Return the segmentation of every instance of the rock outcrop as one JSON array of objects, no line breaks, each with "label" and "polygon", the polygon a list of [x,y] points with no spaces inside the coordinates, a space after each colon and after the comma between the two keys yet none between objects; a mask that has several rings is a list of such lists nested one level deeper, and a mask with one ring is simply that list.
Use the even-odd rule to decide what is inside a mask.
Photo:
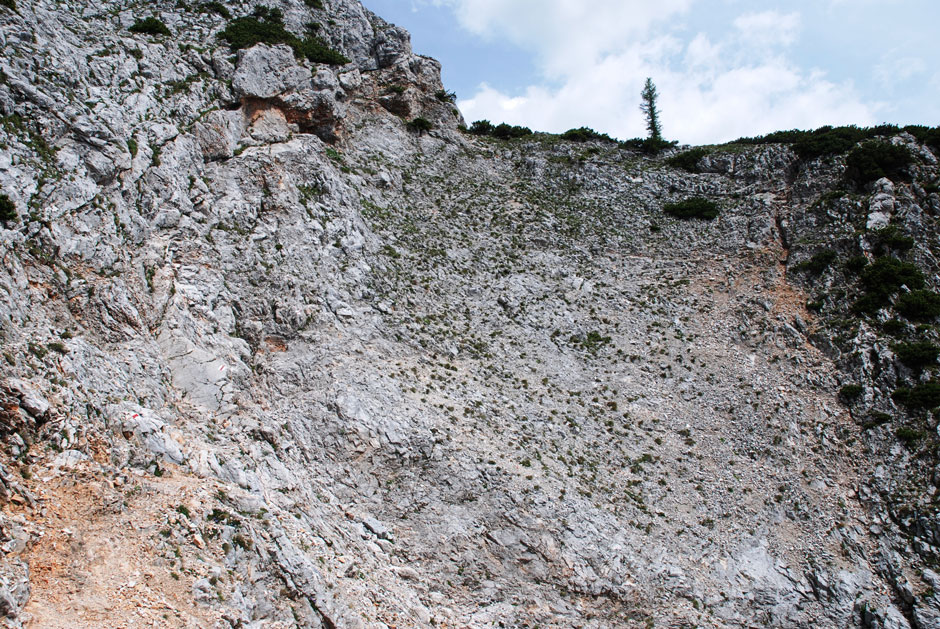
[{"label": "rock outcrop", "polygon": [[[805,160],[784,145],[718,147],[690,174],[620,144],[536,135],[510,141],[467,136],[434,60],[412,53],[408,35],[349,0],[269,2],[297,38],[311,29],[350,63],[313,64],[284,44],[260,43],[234,51],[217,37],[231,20],[251,15],[254,2],[199,3],[17,0],[15,10],[0,7],[0,186],[18,211],[0,230],[0,438],[0,611],[7,626],[393,627],[620,626],[934,627],[940,611],[935,560],[940,542],[932,432],[900,433],[900,421],[937,422],[904,410],[893,389],[930,378],[904,371],[883,331],[892,303],[870,318],[850,318],[854,279],[837,265],[806,265],[827,241],[841,263],[860,246],[875,260],[889,230],[916,235],[906,254],[924,270],[924,287],[938,286],[936,150],[903,133],[892,139],[916,155],[908,177],[842,191],[844,156]],[[664,203],[705,196],[721,206],[715,221],[680,221],[663,213]],[[152,12],[172,35],[131,34],[127,27]],[[851,405],[844,400],[848,382],[864,385]]]}]

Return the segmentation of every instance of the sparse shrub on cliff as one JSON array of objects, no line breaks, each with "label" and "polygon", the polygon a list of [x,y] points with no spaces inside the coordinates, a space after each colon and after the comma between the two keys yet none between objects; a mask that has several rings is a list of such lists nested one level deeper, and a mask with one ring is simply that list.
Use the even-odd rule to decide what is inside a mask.
[{"label": "sparse shrub on cliff", "polygon": [[661,139],[643,138],[635,138],[621,141],[620,146],[625,149],[641,151],[649,155],[655,155],[666,149],[678,145],[677,141],[669,141]]},{"label": "sparse shrub on cliff", "polygon": [[322,0],[304,0],[305,5],[311,8],[323,10],[324,6]]},{"label": "sparse shrub on cliff", "polygon": [[841,154],[847,152],[859,142],[878,136],[890,136],[898,133],[901,129],[893,125],[885,125],[869,128],[861,128],[853,125],[838,127],[826,126],[810,131],[796,130],[780,131],[761,136],[749,138],[741,138],[735,141],[741,144],[765,144],[772,143],[791,144],[794,151],[803,159],[813,159],[824,156]]},{"label": "sparse shrub on cliff", "polygon": [[501,139],[513,139],[532,135],[532,131],[527,127],[518,126],[501,123],[494,128],[491,135],[496,138]]},{"label": "sparse shrub on cliff", "polygon": [[600,133],[588,127],[580,127],[582,128],[570,129],[560,135],[562,139],[576,142],[601,141],[613,143],[617,142],[607,134]]},{"label": "sparse shrub on cliff", "polygon": [[703,157],[709,154],[709,150],[702,148],[694,148],[678,154],[668,159],[667,163],[671,166],[682,169],[691,173],[700,173],[699,163]]},{"label": "sparse shrub on cliff", "polygon": [[349,59],[337,51],[331,48],[319,38],[311,35],[301,41],[299,48],[295,48],[295,52],[299,56],[307,58],[311,63],[321,63],[329,65],[344,65],[350,62]]},{"label": "sparse shrub on cliff", "polygon": [[849,384],[842,387],[839,392],[839,398],[844,402],[848,404],[854,403],[864,392],[864,388],[858,384]]},{"label": "sparse shrub on cliff", "polygon": [[487,136],[492,134],[494,127],[489,120],[479,120],[472,123],[468,130],[468,133],[479,136]]},{"label": "sparse shrub on cliff", "polygon": [[877,141],[869,141],[853,149],[846,159],[847,170],[846,176],[859,185],[864,185],[882,177],[897,178],[904,175],[903,170],[913,161],[913,157],[906,147],[891,144]]},{"label": "sparse shrub on cliff", "polygon": [[882,257],[863,269],[860,274],[861,283],[866,293],[854,305],[855,312],[872,314],[889,303],[891,295],[895,293],[903,286],[913,290],[922,289],[926,281],[920,270],[912,264],[889,257]]},{"label": "sparse shrub on cliff", "polygon": [[940,316],[940,295],[935,292],[927,290],[914,290],[899,297],[895,305],[898,312],[905,317],[912,320],[923,321],[929,321]]},{"label": "sparse shrub on cliff", "polygon": [[406,124],[409,129],[418,133],[421,134],[428,132],[433,128],[433,123],[424,117],[417,117]]},{"label": "sparse shrub on cliff", "polygon": [[912,409],[920,409],[929,410],[940,406],[940,382],[932,379],[931,381],[920,383],[912,388],[903,387],[895,390],[892,394],[892,399],[897,402]]},{"label": "sparse shrub on cliff", "polygon": [[846,273],[856,275],[866,268],[869,263],[867,258],[862,255],[858,255],[851,257],[845,262],[844,267]]},{"label": "sparse shrub on cliff", "polygon": [[8,195],[4,194],[0,194],[0,222],[4,223],[15,222],[18,218],[18,216],[15,205]]},{"label": "sparse shrub on cliff", "polygon": [[219,38],[227,42],[233,51],[253,46],[260,43],[272,45],[285,44],[291,47],[298,58],[305,58],[314,63],[323,63],[331,65],[342,65],[349,63],[349,59],[331,48],[322,40],[310,32],[304,40],[286,30],[283,23],[283,15],[280,10],[257,6],[251,16],[237,18],[229,22],[225,29],[219,34]]},{"label": "sparse shrub on cliff", "polygon": [[895,434],[897,438],[909,448],[913,448],[915,446],[926,437],[926,433],[909,427],[901,427],[897,429]]},{"label": "sparse shrub on cliff", "polygon": [[917,341],[919,342],[897,344],[893,349],[899,361],[907,367],[916,371],[920,371],[929,366],[937,364],[937,358],[940,357],[940,348],[936,345],[928,341]]},{"label": "sparse shrub on cliff", "polygon": [[869,237],[872,247],[873,252],[877,255],[884,255],[893,251],[903,253],[908,251],[913,248],[915,242],[913,238],[906,236],[894,225],[889,225],[888,227],[872,233]]},{"label": "sparse shrub on cliff", "polygon": [[663,209],[665,213],[680,219],[697,219],[712,220],[718,216],[719,210],[717,204],[707,199],[699,197],[695,197],[676,203],[669,203],[664,205]]},{"label": "sparse shrub on cliff", "polygon": [[828,249],[817,253],[807,260],[795,266],[793,270],[800,271],[806,271],[814,275],[819,275],[828,268],[835,260],[837,256],[836,251]]},{"label": "sparse shrub on cliff", "polygon": [[919,125],[911,125],[904,128],[904,130],[914,136],[920,142],[927,145],[936,153],[940,153],[940,127],[930,127]]},{"label": "sparse shrub on cliff", "polygon": [[455,92],[442,89],[435,92],[435,97],[441,102],[454,104],[457,100],[457,96]]},{"label": "sparse shrub on cliff", "polygon": [[495,126],[488,120],[478,120],[473,123],[467,132],[473,135],[484,137],[492,137],[506,140],[524,137],[532,134],[531,128],[526,127],[510,125],[506,123],[501,123]]},{"label": "sparse shrub on cliff", "polygon": [[150,35],[155,36],[171,36],[170,30],[162,21],[155,17],[151,16],[141,20],[137,20],[134,24],[130,26],[128,30],[133,33]]},{"label": "sparse shrub on cliff", "polygon": [[204,13],[214,13],[226,19],[230,19],[232,16],[230,11],[220,2],[213,1],[211,2],[205,2],[199,5],[199,10]]},{"label": "sparse shrub on cliff", "polygon": [[16,7],[15,0],[0,0],[0,6],[2,6],[10,9],[15,11]]}]

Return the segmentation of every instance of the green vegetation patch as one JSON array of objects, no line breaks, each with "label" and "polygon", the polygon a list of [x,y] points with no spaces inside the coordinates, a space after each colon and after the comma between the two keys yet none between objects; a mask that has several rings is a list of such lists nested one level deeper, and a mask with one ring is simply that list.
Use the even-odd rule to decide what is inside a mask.
[{"label": "green vegetation patch", "polygon": [[516,126],[505,123],[494,125],[488,120],[478,120],[473,123],[467,131],[469,134],[485,137],[492,137],[505,140],[514,139],[528,136],[533,134],[532,130],[528,127]]},{"label": "green vegetation patch", "polygon": [[305,58],[314,63],[322,63],[332,65],[342,65],[349,63],[349,59],[331,48],[321,39],[309,31],[305,38],[301,39],[284,28],[283,15],[280,10],[257,6],[251,16],[233,19],[217,37],[227,42],[233,51],[250,47],[260,43],[272,45],[285,44],[291,47],[297,58]]},{"label": "green vegetation patch", "polygon": [[802,158],[807,160],[829,155],[844,154],[861,141],[879,136],[892,136],[902,131],[896,125],[884,125],[868,128],[853,126],[838,127],[826,126],[810,131],[796,130],[780,131],[762,136],[738,139],[735,143],[748,144],[791,144],[794,151]]},{"label": "green vegetation patch", "polygon": [[703,148],[693,148],[693,149],[680,153],[669,158],[666,163],[672,166],[684,170],[690,173],[700,173],[699,162],[711,152]]},{"label": "green vegetation patch", "polygon": [[18,214],[14,202],[5,194],[0,194],[0,222],[6,224],[10,222],[14,222],[18,220]]},{"label": "green vegetation patch", "polygon": [[618,142],[607,134],[598,132],[588,127],[580,127],[582,128],[570,129],[562,133],[560,137],[565,140],[577,142],[600,141],[611,143],[616,143]]},{"label": "green vegetation patch", "polygon": [[858,384],[849,384],[842,387],[839,392],[839,398],[844,402],[850,404],[856,401],[864,392],[864,388]]},{"label": "green vegetation patch", "polygon": [[719,213],[719,209],[716,203],[707,199],[699,197],[694,197],[675,203],[668,203],[663,206],[663,211],[667,214],[683,220],[697,219],[712,220],[717,217]]},{"label": "green vegetation patch", "polygon": [[611,337],[603,335],[597,331],[591,331],[583,335],[573,335],[569,341],[572,345],[580,346],[581,348],[590,352],[595,353],[604,346],[611,342]]},{"label": "green vegetation patch", "polygon": [[418,133],[421,134],[428,132],[433,128],[433,123],[424,117],[417,117],[406,124],[409,129]]},{"label": "green vegetation patch", "polygon": [[856,312],[872,314],[889,303],[891,296],[897,292],[902,286],[915,290],[923,288],[925,284],[925,278],[919,269],[912,264],[889,257],[881,257],[863,269],[860,274],[861,284],[865,290],[865,294],[853,306]]},{"label": "green vegetation patch", "polygon": [[911,320],[922,321],[929,321],[934,319],[940,315],[940,294],[929,290],[914,290],[900,296],[895,305],[898,312],[905,317]]},{"label": "green vegetation patch", "polygon": [[899,427],[895,434],[897,438],[909,448],[912,448],[916,446],[926,437],[926,433],[909,427]]},{"label": "green vegetation patch", "polygon": [[0,6],[2,6],[10,9],[14,11],[16,10],[16,7],[15,0],[0,0]]},{"label": "green vegetation patch", "polygon": [[171,36],[170,30],[162,21],[155,17],[151,16],[142,20],[138,20],[128,28],[130,32],[155,36]]},{"label": "green vegetation patch", "polygon": [[892,399],[897,402],[911,409],[922,409],[929,410],[940,406],[940,381],[932,380],[931,381],[920,383],[912,388],[903,387],[896,390],[892,393]]},{"label": "green vegetation patch", "polygon": [[794,269],[798,271],[806,271],[814,275],[818,275],[825,271],[835,260],[837,256],[836,251],[828,249],[814,254],[810,259],[796,265]]},{"label": "green vegetation patch", "polygon": [[897,344],[893,349],[900,362],[913,370],[920,371],[929,366],[937,364],[937,360],[940,355],[940,347],[928,341],[917,341],[917,342]]},{"label": "green vegetation patch", "polygon": [[851,151],[846,159],[847,171],[846,176],[859,185],[863,185],[884,177],[895,179],[902,177],[907,166],[913,161],[913,157],[906,147],[878,141],[869,141],[857,147]]},{"label": "green vegetation patch", "polygon": [[211,2],[205,2],[199,5],[198,10],[204,13],[214,13],[226,19],[230,19],[232,16],[231,12],[220,2],[213,1]]},{"label": "green vegetation patch", "polygon": [[912,249],[915,243],[913,238],[903,234],[897,226],[893,225],[889,225],[883,229],[873,232],[868,236],[874,253],[880,256],[892,252],[904,253]]}]

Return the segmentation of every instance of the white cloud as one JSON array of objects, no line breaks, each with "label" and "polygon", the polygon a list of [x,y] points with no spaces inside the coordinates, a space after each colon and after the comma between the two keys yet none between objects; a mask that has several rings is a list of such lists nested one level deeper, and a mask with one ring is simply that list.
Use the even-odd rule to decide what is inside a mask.
[{"label": "white cloud", "polygon": [[884,86],[890,88],[923,74],[927,73],[928,67],[925,61],[919,57],[905,56],[901,57],[886,55],[874,69],[876,79]]},{"label": "white cloud", "polygon": [[556,132],[583,125],[623,138],[645,135],[645,121],[638,107],[643,82],[648,75],[658,84],[665,136],[689,143],[710,143],[782,129],[844,123],[874,124],[878,107],[862,103],[850,84],[835,84],[818,71],[796,67],[784,54],[800,33],[800,14],[771,12],[743,14],[733,21],[731,33],[716,41],[704,34],[684,30],[683,15],[696,0],[594,0],[434,0],[451,5],[465,28],[487,37],[507,39],[532,53],[546,78],[545,84],[529,86],[512,95],[482,84],[476,94],[458,103],[467,120],[487,119],[525,125],[541,130]]},{"label": "white cloud", "polygon": [[776,11],[764,11],[766,12],[748,14],[740,16],[734,20],[734,25],[746,42],[759,46],[789,45],[796,41],[800,27],[800,17],[799,13],[782,14]]},{"label": "white cloud", "polygon": [[470,31],[483,37],[504,39],[535,53],[546,74],[557,76],[576,71],[586,63],[594,62],[607,53],[616,52],[624,43],[641,36],[654,24],[668,19],[687,10],[695,0],[592,0],[588,2],[581,0],[437,0],[437,4],[446,4],[452,6],[461,24]]}]

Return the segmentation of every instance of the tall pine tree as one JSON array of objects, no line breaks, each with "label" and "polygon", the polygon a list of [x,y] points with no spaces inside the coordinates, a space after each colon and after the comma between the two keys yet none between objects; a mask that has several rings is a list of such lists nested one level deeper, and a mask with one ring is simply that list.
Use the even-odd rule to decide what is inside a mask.
[{"label": "tall pine tree", "polygon": [[647,127],[650,141],[657,145],[662,142],[662,133],[659,118],[659,111],[657,105],[658,94],[655,86],[651,78],[647,78],[644,88],[641,94],[642,102],[640,107],[647,119]]}]

